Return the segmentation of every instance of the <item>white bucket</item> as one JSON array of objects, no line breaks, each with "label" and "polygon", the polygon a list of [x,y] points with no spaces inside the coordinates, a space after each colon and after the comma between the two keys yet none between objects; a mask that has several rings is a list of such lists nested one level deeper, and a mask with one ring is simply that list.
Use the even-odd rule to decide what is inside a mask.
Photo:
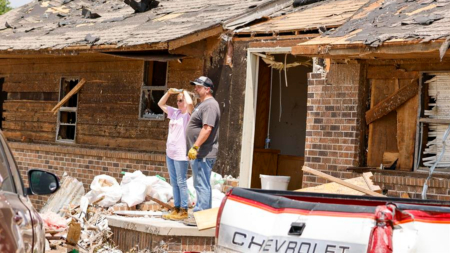
[{"label": "white bucket", "polygon": [[290,176],[276,176],[264,175],[260,174],[262,189],[273,190],[287,190],[290,179]]}]

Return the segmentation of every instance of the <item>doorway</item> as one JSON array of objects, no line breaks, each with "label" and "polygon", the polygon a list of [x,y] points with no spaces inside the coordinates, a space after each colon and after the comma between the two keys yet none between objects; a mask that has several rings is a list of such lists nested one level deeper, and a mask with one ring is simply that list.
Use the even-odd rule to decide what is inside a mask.
[{"label": "doorway", "polygon": [[[291,178],[288,188],[290,190],[300,189],[302,184],[302,173],[301,168],[304,162],[304,156],[306,132],[307,101],[308,97],[307,73],[312,72],[312,63],[309,58],[301,57],[295,57],[288,52],[257,52],[250,56],[250,68],[253,78],[247,78],[247,87],[250,80],[253,84],[253,99],[246,92],[246,105],[244,113],[243,149],[241,156],[241,183],[245,183],[243,179],[247,179],[247,185],[242,187],[261,188],[260,174],[271,175],[290,176]],[[253,120],[245,115],[247,110],[252,111]],[[279,67],[279,62],[289,67],[285,69]],[[253,108],[247,106],[247,102],[254,102]],[[263,60],[270,54],[271,61]],[[267,62],[278,63],[270,66]],[[254,132],[252,139],[249,132]]]}]

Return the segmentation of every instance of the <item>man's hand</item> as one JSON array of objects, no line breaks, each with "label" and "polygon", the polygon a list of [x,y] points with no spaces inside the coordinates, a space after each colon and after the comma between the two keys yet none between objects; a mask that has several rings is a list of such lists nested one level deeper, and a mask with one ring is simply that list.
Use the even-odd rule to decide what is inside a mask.
[{"label": "man's hand", "polygon": [[199,147],[194,145],[189,151],[188,154],[189,159],[191,160],[195,160],[197,157]]}]

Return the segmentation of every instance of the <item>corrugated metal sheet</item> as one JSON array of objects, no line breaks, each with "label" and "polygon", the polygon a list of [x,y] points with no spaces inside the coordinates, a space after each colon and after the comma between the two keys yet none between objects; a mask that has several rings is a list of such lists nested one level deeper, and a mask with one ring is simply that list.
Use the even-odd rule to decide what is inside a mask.
[{"label": "corrugated metal sheet", "polygon": [[294,12],[285,15],[277,17],[265,22],[241,29],[236,33],[262,33],[275,32],[292,31],[315,30],[321,27],[337,27],[341,25],[353,15],[358,9],[370,0],[330,0],[299,8],[291,9],[289,10]]},{"label": "corrugated metal sheet", "polygon": [[[105,45],[130,46],[170,41],[221,24],[231,18],[250,12],[260,6],[278,0],[194,0],[190,1],[180,0],[160,0],[158,7],[143,13],[134,13],[133,9],[120,0],[100,0],[96,1],[84,0],[62,0],[35,1],[0,16],[0,50],[24,50],[59,49],[71,46],[90,45]],[[101,17],[94,19],[89,19],[82,16],[82,6],[93,13],[97,13]],[[100,39],[94,43],[90,43],[84,39],[89,34]]]}]

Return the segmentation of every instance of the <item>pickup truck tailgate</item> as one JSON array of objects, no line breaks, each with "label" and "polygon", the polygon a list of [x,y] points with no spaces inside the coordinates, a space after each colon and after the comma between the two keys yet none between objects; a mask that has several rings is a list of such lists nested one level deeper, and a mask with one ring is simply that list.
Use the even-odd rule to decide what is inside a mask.
[{"label": "pickup truck tailgate", "polygon": [[238,189],[237,189],[228,197],[222,213],[220,223],[218,243],[216,247],[218,252],[306,252],[311,253],[318,252],[337,253],[366,252],[372,230],[376,223],[374,214],[377,207],[368,206],[317,203],[292,200],[287,198]]}]

